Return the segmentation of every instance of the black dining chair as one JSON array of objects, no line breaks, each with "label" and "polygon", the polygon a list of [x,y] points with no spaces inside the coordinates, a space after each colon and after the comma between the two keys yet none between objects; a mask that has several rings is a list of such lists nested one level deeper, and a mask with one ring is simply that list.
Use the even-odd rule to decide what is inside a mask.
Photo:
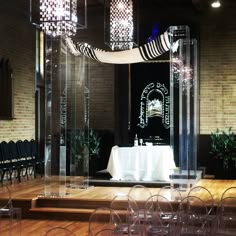
[{"label": "black dining chair", "polygon": [[15,142],[11,140],[11,141],[8,142],[8,146],[10,158],[11,159],[12,171],[12,177],[14,173],[15,175],[15,177],[18,178],[18,181],[21,182],[21,177],[26,177],[27,171],[27,167],[22,159],[22,158],[18,150],[16,142]]},{"label": "black dining chair", "polygon": [[11,141],[7,143],[6,141],[2,141],[1,143],[1,147],[2,157],[3,161],[4,171],[2,175],[2,181],[4,178],[6,173],[8,173],[8,178],[6,179],[10,180],[11,185],[12,183],[12,175],[15,174],[15,175],[18,180],[18,182],[21,182],[21,173],[19,164],[18,159],[18,155],[16,147],[15,142]]},{"label": "black dining chair", "polygon": [[33,154],[32,152],[31,145],[30,141],[26,140],[24,140],[23,143],[24,151],[27,157],[26,156],[27,162],[27,167],[28,165],[27,170],[28,170],[27,172],[28,176],[34,176],[36,179],[36,158]]},{"label": "black dining chair", "polygon": [[25,149],[25,145],[23,141],[22,140],[18,140],[16,143],[18,153],[19,157],[19,162],[21,170],[22,176],[27,178],[28,180],[29,173],[28,175],[29,168],[30,164],[29,166],[28,155]]},{"label": "black dining chair", "polygon": [[[45,163],[43,158],[39,155],[37,147],[37,142],[33,139],[32,138],[29,142],[32,155],[33,159],[34,157],[35,163],[35,174],[36,174],[37,169],[38,166],[39,168],[41,177],[43,176],[44,168],[44,163]],[[35,175],[35,177],[37,176]]]},{"label": "black dining chair", "polygon": [[4,141],[0,143],[0,167],[1,173],[0,178],[0,182],[3,183],[4,179],[10,180],[11,177],[10,160],[8,160],[4,157],[6,157],[5,152],[5,144],[6,142]]}]

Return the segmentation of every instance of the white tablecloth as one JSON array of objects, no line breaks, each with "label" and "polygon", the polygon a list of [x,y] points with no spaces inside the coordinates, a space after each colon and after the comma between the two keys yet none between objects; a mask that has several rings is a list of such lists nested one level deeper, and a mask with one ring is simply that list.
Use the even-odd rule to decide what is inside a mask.
[{"label": "white tablecloth", "polygon": [[109,160],[107,170],[111,175],[113,180],[136,180],[153,181],[157,180],[164,181],[169,181],[169,174],[171,174],[176,166],[174,161],[173,154],[173,150],[168,146],[146,146],[126,147],[122,147],[114,146],[111,151]]}]

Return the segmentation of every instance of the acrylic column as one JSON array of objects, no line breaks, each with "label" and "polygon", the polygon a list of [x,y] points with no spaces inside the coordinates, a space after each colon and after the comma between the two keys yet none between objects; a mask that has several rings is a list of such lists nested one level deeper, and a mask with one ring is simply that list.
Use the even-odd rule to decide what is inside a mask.
[{"label": "acrylic column", "polygon": [[[68,49],[65,42],[65,37],[75,36],[78,30],[87,28],[87,0],[64,0],[60,1],[48,0],[30,0],[30,22],[43,32],[44,36],[44,71],[42,68],[45,90],[45,188],[43,196],[64,196],[68,190],[67,186],[75,182],[73,176],[83,175],[88,173],[88,158],[83,154],[84,163],[82,172],[78,174],[78,168],[74,168],[74,163],[75,159],[73,155],[71,140],[71,136],[74,136],[75,130],[81,130],[85,133],[84,137],[86,136],[88,127],[87,123],[88,121],[84,114],[89,114],[87,110],[86,99],[89,90],[85,85],[87,78],[87,74],[80,72],[85,70],[83,57],[76,57],[71,54]],[[86,138],[84,149],[87,150],[88,142]],[[80,93],[81,97],[75,95],[74,91]],[[85,184],[82,179],[79,184]],[[75,88],[72,92],[71,88]],[[78,125],[78,120],[81,121]],[[88,178],[84,175],[83,178]]]},{"label": "acrylic column", "polygon": [[172,181],[186,187],[190,187],[195,184],[199,177],[197,170],[197,147],[198,125],[198,79],[197,66],[198,68],[197,59],[197,47],[196,40],[192,40],[190,37],[190,30],[188,26],[172,26],[169,30],[171,37],[171,46],[170,59],[171,63],[170,68],[170,95],[171,99],[170,112],[170,119],[171,127],[170,131],[171,135],[171,145],[174,151],[175,159],[178,168],[171,177]]},{"label": "acrylic column", "polygon": [[[45,185],[44,196],[57,196],[64,197],[69,191],[67,187],[71,185],[71,180],[74,185],[74,175],[82,175],[89,172],[87,170],[83,169],[82,173],[76,173],[71,166],[74,159],[73,153],[71,147],[71,137],[73,136],[75,129],[79,129],[86,130],[86,126],[87,118],[84,118],[84,114],[88,113],[84,100],[85,83],[80,84],[81,80],[87,80],[82,76],[87,76],[86,72],[81,74],[79,70],[87,70],[83,63],[80,62],[81,57],[78,57],[76,62],[75,56],[71,55],[64,41],[63,37],[60,36],[54,37],[45,34],[45,102],[46,106],[45,113]],[[82,99],[80,116],[82,116],[80,124],[76,123],[79,119],[78,110],[80,110],[75,91],[74,92],[70,89],[75,88],[76,83],[80,85],[81,101]],[[85,176],[82,176],[82,180],[80,177],[80,185],[83,185]],[[83,77],[83,79],[78,79],[79,75]],[[86,164],[82,168],[88,168]],[[83,157],[88,159],[85,154]],[[82,144],[86,147],[86,143]]]}]

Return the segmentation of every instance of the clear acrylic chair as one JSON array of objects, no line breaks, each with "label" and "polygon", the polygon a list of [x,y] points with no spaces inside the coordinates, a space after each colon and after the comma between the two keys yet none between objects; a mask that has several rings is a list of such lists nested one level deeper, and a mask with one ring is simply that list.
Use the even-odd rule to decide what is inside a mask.
[{"label": "clear acrylic chair", "polygon": [[73,232],[66,228],[62,227],[55,227],[51,229],[46,232],[45,236],[75,236],[77,235],[73,233]]},{"label": "clear acrylic chair", "polygon": [[216,212],[216,217],[213,225],[212,234],[213,235],[219,236],[228,235],[232,236],[233,235],[235,236],[236,234],[236,198],[234,197],[228,197],[223,199],[219,202]]},{"label": "clear acrylic chair", "polygon": [[152,194],[148,188],[142,185],[135,185],[129,190],[128,194],[129,198],[129,204],[131,209],[134,204],[134,201],[138,207],[138,211],[137,209],[133,209],[138,217],[140,221],[140,223],[145,223],[145,208],[144,210],[146,200],[152,196]]},{"label": "clear acrylic chair", "polygon": [[136,203],[131,197],[126,194],[120,193],[115,196],[112,200],[110,206],[110,208],[116,212],[120,217],[122,221],[121,225],[117,225],[117,227],[118,231],[124,233],[122,234],[135,235],[139,235],[145,232],[145,228],[140,222],[139,216],[135,213],[138,211],[138,207]]},{"label": "clear acrylic chair", "polygon": [[175,216],[171,202],[165,197],[157,194],[158,195],[153,195],[149,198],[147,200],[145,204],[145,212],[147,228],[147,235],[153,236],[156,235],[160,235],[167,236],[171,235],[174,230],[174,216]]},{"label": "clear acrylic chair", "polygon": [[206,215],[206,219],[208,222],[208,228],[209,232],[207,233],[211,234],[212,226],[215,216],[215,210],[214,206],[215,202],[213,196],[209,190],[205,187],[201,186],[196,186],[192,188],[191,188],[188,193],[188,196],[194,196],[198,197],[204,201],[206,206],[208,210],[208,214]]},{"label": "clear acrylic chair", "polygon": [[100,208],[98,208],[93,211],[89,219],[89,221],[88,232],[89,236],[94,236],[99,232],[102,230],[109,229],[115,232],[118,225],[121,225],[122,222],[119,216],[115,211],[110,208],[104,207]]},{"label": "clear acrylic chair", "polygon": [[114,234],[113,230],[111,229],[103,229],[99,231],[94,235],[97,236],[113,236]]},{"label": "clear acrylic chair", "polygon": [[[173,209],[176,213],[177,212],[178,206],[181,201],[183,198],[183,197],[179,189],[180,188],[176,188],[170,185],[171,186],[165,186],[159,189],[158,193],[156,194],[163,196],[169,200],[172,204]],[[175,216],[175,220],[176,218],[178,216]]]},{"label": "clear acrylic chair", "polygon": [[161,188],[160,188],[157,194],[160,195],[161,195],[168,199],[169,201],[178,203],[179,202],[182,200],[182,196],[181,193],[178,188],[174,188],[173,186],[165,186]]},{"label": "clear acrylic chair", "polygon": [[177,223],[176,232],[181,236],[188,236],[192,235],[192,236],[196,235],[201,236],[208,236],[209,234],[209,227],[208,220],[206,220],[208,214],[208,210],[206,206],[204,201],[198,197],[194,196],[187,196],[180,202],[178,212],[178,219]]},{"label": "clear acrylic chair", "polygon": [[196,186],[192,188],[191,188],[188,193],[188,196],[194,196],[198,197],[203,200],[204,200],[206,207],[207,205],[208,211],[208,215],[213,214],[215,214],[214,209],[214,199],[211,193],[206,187],[200,186]]},{"label": "clear acrylic chair", "polygon": [[236,197],[236,187],[233,186],[228,188],[222,193],[221,200],[228,197]]},{"label": "clear acrylic chair", "polygon": [[173,212],[174,216],[173,217],[173,221],[177,221],[177,210],[180,202],[182,201],[183,197],[179,189],[180,188],[176,188],[170,185],[171,186],[165,186],[159,189],[158,194],[159,195],[163,196],[168,199],[171,203],[173,208]]},{"label": "clear acrylic chair", "polygon": [[12,203],[11,193],[7,185],[4,185],[0,187],[0,235],[20,235],[21,233],[21,209],[19,208],[15,208]]}]

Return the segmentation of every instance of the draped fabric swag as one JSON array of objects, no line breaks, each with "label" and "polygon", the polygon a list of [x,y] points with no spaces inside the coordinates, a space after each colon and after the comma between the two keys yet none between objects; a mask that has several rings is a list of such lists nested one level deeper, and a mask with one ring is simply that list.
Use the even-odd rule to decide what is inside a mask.
[{"label": "draped fabric swag", "polygon": [[74,43],[71,38],[67,37],[66,42],[72,54],[76,56],[80,55],[84,55],[94,60],[105,63],[118,64],[129,64],[142,62],[146,61],[151,60],[163,54],[168,51],[169,51],[170,47],[170,37],[167,31],[160,35],[155,39],[143,45],[133,49],[121,51],[115,51],[111,52],[96,48],[86,43]]}]

